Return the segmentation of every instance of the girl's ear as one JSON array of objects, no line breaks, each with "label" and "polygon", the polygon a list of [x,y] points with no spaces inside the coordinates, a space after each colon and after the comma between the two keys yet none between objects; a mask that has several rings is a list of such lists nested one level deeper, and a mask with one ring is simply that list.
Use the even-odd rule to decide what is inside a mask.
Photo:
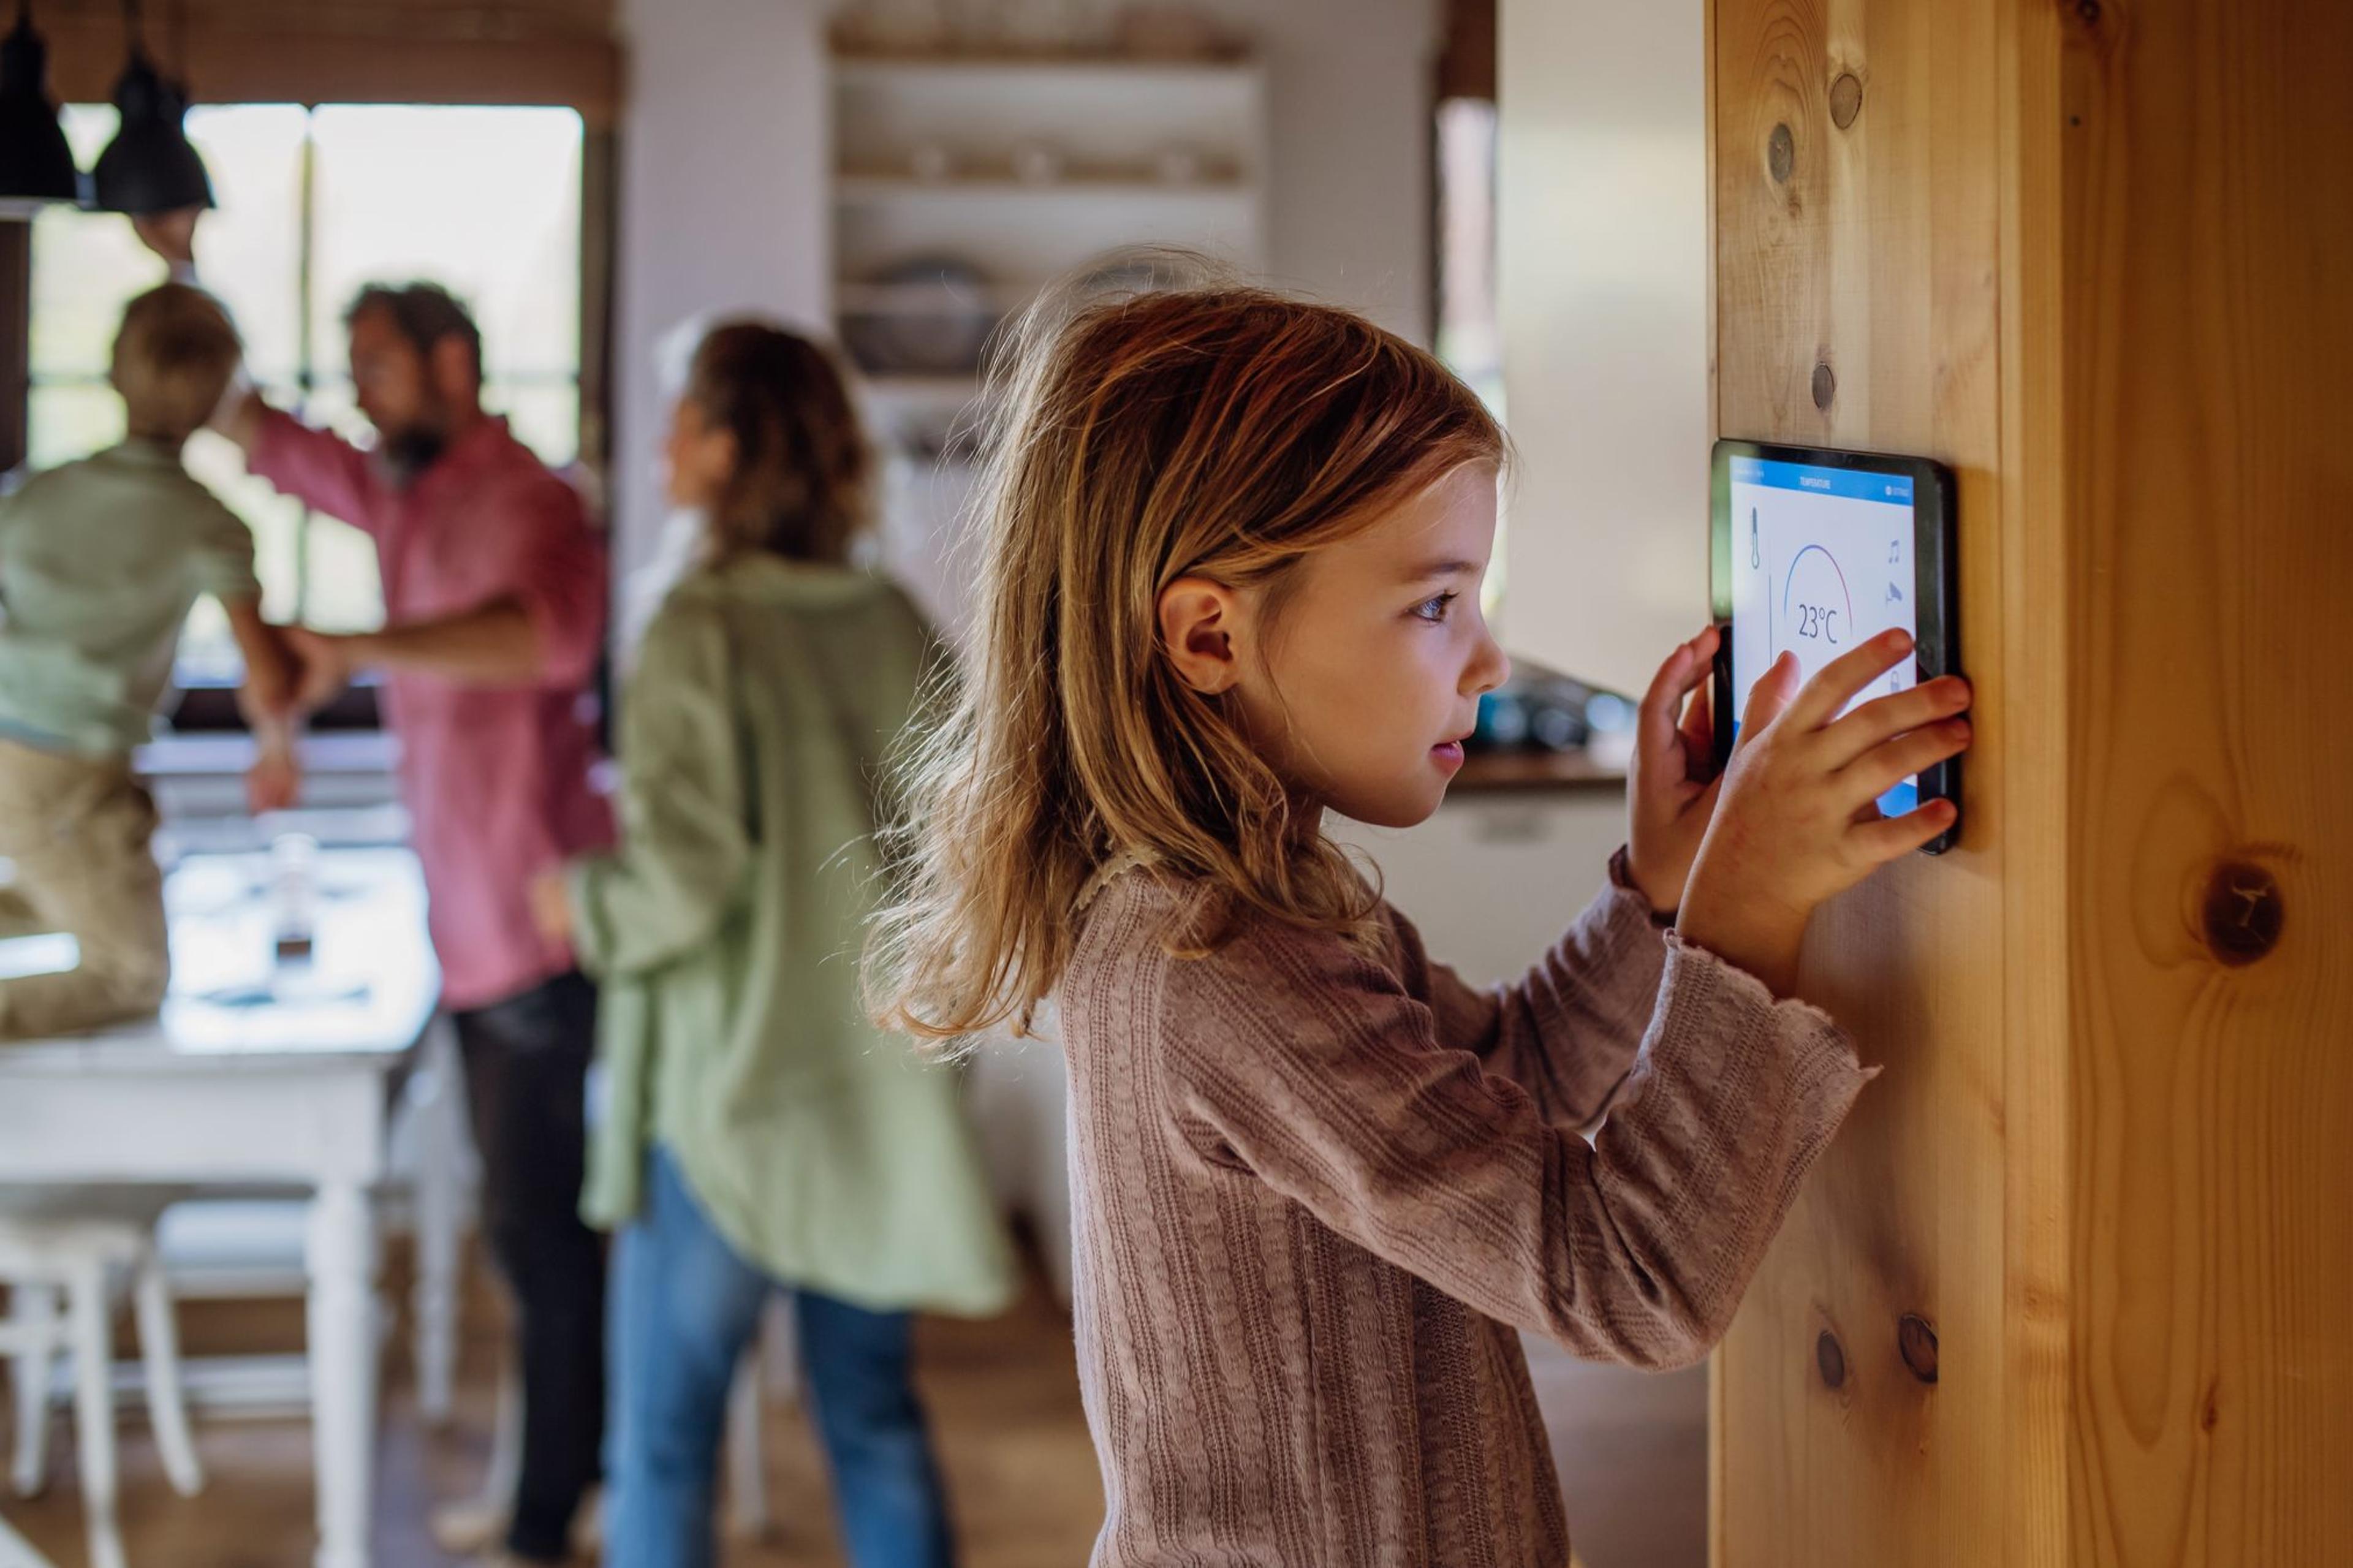
[{"label": "girl's ear", "polygon": [[1177,579],[1162,591],[1157,606],[1161,646],[1179,678],[1196,691],[1215,695],[1233,688],[1240,671],[1235,641],[1246,612],[1241,599],[1229,587],[1205,577],[1189,576]]}]

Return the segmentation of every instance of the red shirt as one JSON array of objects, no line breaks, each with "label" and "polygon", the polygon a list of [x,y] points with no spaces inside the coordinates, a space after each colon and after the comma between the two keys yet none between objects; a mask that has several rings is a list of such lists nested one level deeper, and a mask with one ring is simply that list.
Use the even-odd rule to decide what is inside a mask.
[{"label": "red shirt", "polygon": [[508,598],[522,605],[537,631],[546,665],[537,683],[510,687],[473,686],[423,673],[388,672],[385,682],[389,721],[400,742],[399,781],[428,894],[428,927],[444,974],[444,1000],[451,1008],[475,1008],[512,997],[572,967],[572,953],[539,935],[529,907],[529,886],[539,873],[613,841],[612,813],[589,779],[597,753],[581,695],[595,668],[607,611],[605,550],[575,491],[512,436],[503,419],[484,419],[405,488],[391,486],[369,454],[276,410],[268,415],[248,466],[280,490],[364,530],[376,545],[389,625],[446,619]]}]

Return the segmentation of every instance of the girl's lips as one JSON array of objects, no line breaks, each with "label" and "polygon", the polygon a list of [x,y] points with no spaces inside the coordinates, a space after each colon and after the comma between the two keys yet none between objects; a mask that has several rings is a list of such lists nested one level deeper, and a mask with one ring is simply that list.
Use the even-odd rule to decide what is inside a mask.
[{"label": "girl's lips", "polygon": [[1433,746],[1430,751],[1433,758],[1442,765],[1450,769],[1459,768],[1464,761],[1464,752],[1461,742],[1451,741]]}]

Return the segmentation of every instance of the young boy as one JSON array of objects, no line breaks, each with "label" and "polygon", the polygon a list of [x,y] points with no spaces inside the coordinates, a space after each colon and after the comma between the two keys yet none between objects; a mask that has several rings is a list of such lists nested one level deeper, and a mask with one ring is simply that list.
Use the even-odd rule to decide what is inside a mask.
[{"label": "young boy", "polygon": [[248,529],[183,468],[182,447],[218,405],[241,358],[241,342],[223,309],[204,291],[173,282],[142,295],[128,305],[112,352],[111,380],[125,403],[128,436],[120,445],[32,478],[0,508],[0,854],[13,863],[15,900],[38,929],[67,931],[79,941],[79,965],[69,972],[0,979],[0,1037],[44,1037],[151,1014],[164,997],[169,967],[161,874],[149,848],[156,814],[129,764],[167,687],[180,630],[196,596],[211,593],[226,607],[246,665],[242,703],[261,750],[248,785],[256,810],[290,805],[295,784],[288,715],[294,674],[280,636],[262,620]]}]

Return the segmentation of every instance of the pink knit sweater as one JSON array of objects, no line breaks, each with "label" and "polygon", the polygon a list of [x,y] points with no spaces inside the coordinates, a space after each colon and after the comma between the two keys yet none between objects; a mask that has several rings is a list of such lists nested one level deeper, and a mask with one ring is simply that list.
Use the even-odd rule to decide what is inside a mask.
[{"label": "pink knit sweater", "polygon": [[[1338,939],[1259,923],[1209,959],[1172,960],[1161,939],[1186,894],[1162,872],[1136,868],[1113,878],[1093,902],[1060,991],[1060,1027],[1071,1070],[1079,1371],[1107,1493],[1097,1568],[1409,1568],[1567,1563],[1560,1491],[1514,1329],[1538,1331],[1585,1355],[1662,1369],[1700,1359],[1722,1334],[1806,1172],[1869,1077],[1833,1023],[1659,929],[1620,873],[1540,964],[1514,986],[1476,991],[1426,955],[1412,925],[1388,910],[1389,959],[1368,963]],[[1591,1147],[1577,1131],[1607,1107],[1608,1120]]]}]

